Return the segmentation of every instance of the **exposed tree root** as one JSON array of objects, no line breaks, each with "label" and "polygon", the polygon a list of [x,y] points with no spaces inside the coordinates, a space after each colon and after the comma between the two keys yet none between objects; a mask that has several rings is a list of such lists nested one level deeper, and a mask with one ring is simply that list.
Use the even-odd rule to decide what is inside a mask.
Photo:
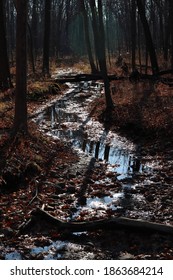
[{"label": "exposed tree root", "polygon": [[150,233],[156,232],[159,233],[169,234],[173,234],[173,226],[169,225],[166,225],[158,223],[154,223],[142,220],[137,220],[124,217],[118,217],[107,219],[103,219],[94,221],[74,222],[66,222],[55,217],[51,215],[47,212],[41,209],[37,209],[32,212],[32,216],[29,222],[23,226],[20,230],[22,232],[27,230],[31,228],[32,225],[39,223],[39,221],[44,221],[49,224],[51,225],[49,226],[56,227],[58,231],[65,230],[72,232],[87,231],[92,231],[98,229],[126,229],[138,231],[142,231],[142,232],[146,231]]}]

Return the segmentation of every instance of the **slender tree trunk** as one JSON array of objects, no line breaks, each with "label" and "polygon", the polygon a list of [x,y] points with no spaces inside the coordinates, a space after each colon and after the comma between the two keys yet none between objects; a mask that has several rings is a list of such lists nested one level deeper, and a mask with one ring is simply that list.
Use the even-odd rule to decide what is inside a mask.
[{"label": "slender tree trunk", "polygon": [[33,52],[33,56],[34,60],[36,60],[38,48],[38,41],[37,43],[38,37],[38,26],[37,9],[37,0],[33,0],[32,15],[31,26],[32,42]]},{"label": "slender tree trunk", "polygon": [[131,3],[131,31],[132,53],[132,71],[134,71],[136,67],[136,0],[132,0]]},{"label": "slender tree trunk", "polygon": [[14,31],[15,29],[14,12],[14,5],[11,0],[10,2],[9,0],[7,1],[6,2],[6,11],[7,9],[6,16],[6,31],[7,35],[8,49],[8,55],[11,66],[13,66],[14,60],[14,54],[13,56],[15,45]]},{"label": "slender tree trunk", "polygon": [[157,62],[157,58],[153,42],[149,26],[145,13],[145,10],[143,4],[141,0],[136,0],[138,8],[138,10],[143,27],[145,35],[146,43],[150,57],[150,58],[152,69],[153,74],[157,74],[159,70],[158,64]]},{"label": "slender tree trunk", "polygon": [[107,46],[107,50],[109,63],[110,67],[111,65],[111,49],[110,45],[112,45],[110,43],[111,39],[110,41],[109,26],[110,19],[109,14],[109,10],[106,14],[106,31],[107,37],[106,35]]},{"label": "slender tree trunk", "polygon": [[51,20],[50,16],[51,10],[51,0],[45,0],[45,11],[44,28],[44,34],[43,51],[43,65],[42,72],[45,74],[49,75],[49,61],[50,43],[50,26]]},{"label": "slender tree trunk", "polygon": [[140,73],[142,73],[142,66],[141,51],[141,43],[140,28],[139,15],[138,16],[138,20],[137,18],[138,26],[138,49],[139,61],[140,69]]},{"label": "slender tree trunk", "polygon": [[98,36],[100,44],[100,53],[99,62],[101,71],[103,75],[105,89],[106,107],[107,111],[111,110],[113,107],[113,103],[110,90],[110,82],[108,78],[107,71],[106,59],[105,42],[105,34],[103,20],[103,13],[102,4],[102,0],[98,0],[98,12],[99,20],[98,18],[99,23],[99,27],[100,33],[99,31]]},{"label": "slender tree trunk", "polygon": [[[171,16],[169,8],[169,3],[168,1],[170,0],[166,0],[165,3],[165,35],[164,50],[164,58],[167,63],[168,61],[168,52],[170,39],[171,29],[170,27],[171,23],[171,18],[172,14]],[[168,13],[168,17],[167,15]]]},{"label": "slender tree trunk", "polygon": [[173,69],[173,1],[171,0],[169,0],[169,4],[170,18],[170,23],[171,37],[171,66]]},{"label": "slender tree trunk", "polygon": [[27,27],[28,31],[28,47],[29,57],[32,68],[33,73],[35,73],[35,67],[34,56],[33,41],[33,37],[30,25],[29,26],[29,22],[27,25],[28,29]]},{"label": "slender tree trunk", "polygon": [[160,10],[159,13],[159,19],[160,33],[159,43],[160,45],[160,49],[162,52],[163,54],[164,46],[164,32],[163,17],[162,10]]},{"label": "slender tree trunk", "polygon": [[12,86],[10,75],[9,64],[7,50],[7,45],[5,28],[4,9],[4,1],[2,0],[0,0],[0,68],[1,66],[0,73],[0,88],[4,89]]},{"label": "slender tree trunk", "polygon": [[[105,48],[105,36],[103,20],[102,1],[98,0],[98,13],[96,12],[96,8],[95,1],[91,0],[90,0],[90,4],[92,16],[92,24],[94,36],[95,47],[96,55],[98,59],[100,70],[103,77],[105,90],[106,108],[106,112],[111,112],[111,111],[113,107],[113,103],[110,90],[110,84],[107,73],[106,57]],[[107,114],[106,118],[110,117]]]},{"label": "slender tree trunk", "polygon": [[56,51],[57,53],[56,52],[57,59],[60,55],[61,47],[61,39],[62,35],[61,37],[62,29],[61,30],[62,22],[62,18],[63,4],[63,0],[61,0],[60,2],[59,0],[58,11],[57,15],[56,24],[57,28],[55,36],[56,36],[55,42],[56,44]]},{"label": "slender tree trunk", "polygon": [[[94,42],[95,52],[96,60],[99,60],[100,54],[100,49],[99,34],[98,25],[96,11],[95,0],[90,0],[89,2],[91,10],[92,18],[92,26],[94,38]],[[99,66],[100,68],[100,65]]]},{"label": "slender tree trunk", "polygon": [[92,74],[93,73],[97,73],[98,71],[95,65],[92,53],[91,45],[90,41],[89,30],[88,21],[87,12],[86,12],[84,0],[79,0],[79,4],[81,5],[82,15],[83,13],[83,18],[85,33],[85,38],[87,51],[90,64]]},{"label": "slender tree trunk", "polygon": [[26,56],[27,50],[26,38],[27,28],[27,2],[29,1],[23,0],[17,0],[16,3],[17,14],[16,33],[16,83],[15,102],[15,106],[14,127],[14,132],[15,134],[19,131],[26,133],[28,129],[27,124],[27,102],[26,98],[27,92],[27,60]]},{"label": "slender tree trunk", "polygon": [[148,53],[148,49],[146,45],[145,56],[145,74],[148,74],[148,57],[149,59]]}]

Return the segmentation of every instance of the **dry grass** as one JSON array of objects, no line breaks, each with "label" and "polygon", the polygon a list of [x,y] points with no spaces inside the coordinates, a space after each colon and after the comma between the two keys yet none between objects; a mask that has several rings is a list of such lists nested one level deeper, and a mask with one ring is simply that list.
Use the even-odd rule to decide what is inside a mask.
[{"label": "dry grass", "polygon": [[52,82],[48,81],[39,81],[41,80],[37,81],[38,80],[34,81],[30,80],[29,82],[28,80],[28,84],[27,89],[29,94],[34,93],[41,93],[43,94],[48,92],[49,90],[50,85],[51,87]]},{"label": "dry grass", "polygon": [[86,73],[90,73],[91,71],[90,65],[89,65],[87,60],[82,60],[77,63],[74,63],[74,68],[79,70],[79,72]]}]

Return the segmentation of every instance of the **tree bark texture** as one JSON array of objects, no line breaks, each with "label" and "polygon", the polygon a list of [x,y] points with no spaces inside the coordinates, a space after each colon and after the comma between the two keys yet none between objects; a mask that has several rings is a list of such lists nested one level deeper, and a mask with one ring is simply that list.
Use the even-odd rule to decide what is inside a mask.
[{"label": "tree bark texture", "polygon": [[88,18],[85,6],[84,0],[79,0],[79,4],[80,4],[83,17],[84,26],[85,32],[85,39],[87,51],[90,65],[91,69],[91,73],[97,73],[98,71],[95,65],[93,56],[92,51],[90,39],[89,32]]},{"label": "tree bark texture", "polygon": [[170,18],[170,23],[171,37],[171,66],[173,69],[173,1],[171,0],[169,0],[169,4]]},{"label": "tree bark texture", "polygon": [[45,11],[44,28],[44,34],[43,51],[43,68],[42,70],[44,74],[48,74],[49,76],[49,61],[50,43],[50,32],[51,14],[51,0],[45,0]]},{"label": "tree bark texture", "polygon": [[136,0],[132,0],[131,3],[131,42],[132,58],[132,71],[134,71],[136,67]]},{"label": "tree bark texture", "polygon": [[153,74],[157,74],[159,72],[158,61],[157,63],[157,58],[153,42],[149,26],[148,22],[146,17],[145,10],[144,6],[141,0],[136,0],[137,4],[138,10],[143,27],[145,35],[147,48],[150,56],[150,58]]},{"label": "tree bark texture", "polygon": [[0,0],[0,68],[1,66],[0,73],[0,88],[4,89],[8,88],[12,86],[10,75],[9,64],[7,50],[7,46],[6,35],[5,26],[4,7],[4,1],[2,0]]},{"label": "tree bark texture", "polygon": [[91,0],[89,1],[90,5],[92,17],[92,24],[94,37],[95,47],[96,56],[97,56],[101,73],[103,77],[104,84],[105,88],[106,110],[107,112],[111,111],[113,107],[113,103],[110,90],[110,84],[107,73],[106,57],[105,42],[105,34],[103,20],[103,13],[102,4],[101,0],[98,0],[98,11],[96,10],[96,6],[95,1]]},{"label": "tree bark texture", "polygon": [[27,1],[25,0],[17,0],[16,3],[17,14],[16,31],[16,83],[15,102],[15,106],[14,127],[14,132],[17,133],[18,131],[27,132],[27,99],[26,101],[27,93],[27,54],[26,56],[27,50],[27,41],[26,37],[27,29]]}]

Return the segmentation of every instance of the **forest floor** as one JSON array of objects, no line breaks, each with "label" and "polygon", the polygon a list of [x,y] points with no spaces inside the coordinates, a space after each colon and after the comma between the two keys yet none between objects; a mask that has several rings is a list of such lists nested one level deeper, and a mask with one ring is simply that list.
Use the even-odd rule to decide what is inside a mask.
[{"label": "forest floor", "polygon": [[[28,85],[28,95],[29,131],[28,135],[18,135],[12,140],[9,133],[13,123],[14,107],[14,90],[8,90],[0,93],[0,148],[1,152],[0,165],[0,259],[7,259],[57,259],[173,259],[173,236],[156,233],[144,233],[127,230],[109,230],[98,230],[74,234],[67,231],[61,232],[40,221],[28,232],[21,233],[19,229],[30,219],[32,211],[38,208],[43,208],[59,218],[68,220],[69,216],[74,212],[74,199],[82,205],[86,202],[80,187],[86,185],[92,190],[92,195],[99,196],[109,194],[109,190],[103,184],[97,189],[96,181],[105,176],[107,163],[96,160],[96,164],[89,169],[79,161],[79,155],[69,144],[53,138],[41,132],[32,118],[56,100],[61,98],[66,90],[66,86],[59,86],[50,80],[46,82],[38,76],[36,80],[30,79]],[[172,144],[173,136],[173,93],[172,88],[162,84],[149,81],[141,81],[134,83],[127,81],[117,81],[111,83],[113,99],[115,106],[112,112],[112,121],[104,124],[104,113],[105,107],[104,96],[96,98],[88,107],[88,111],[91,117],[105,125],[109,130],[118,132],[140,146],[140,154],[145,158],[153,157],[163,164],[157,167],[158,174],[154,184],[149,184],[131,192],[136,192],[146,198],[145,210],[152,214],[148,215],[151,221],[173,225],[172,207],[173,203],[173,160],[173,148]],[[121,186],[118,181],[114,179],[115,175],[110,172],[106,176],[113,178],[109,187],[114,191],[118,192]],[[119,216],[122,214],[108,208],[101,217]],[[77,217],[78,221],[83,221],[88,218],[88,213],[84,211]],[[130,218],[139,218],[134,212],[129,209]],[[89,218],[93,220],[99,219],[95,211]],[[54,206],[56,196],[61,197],[57,207]]]}]

